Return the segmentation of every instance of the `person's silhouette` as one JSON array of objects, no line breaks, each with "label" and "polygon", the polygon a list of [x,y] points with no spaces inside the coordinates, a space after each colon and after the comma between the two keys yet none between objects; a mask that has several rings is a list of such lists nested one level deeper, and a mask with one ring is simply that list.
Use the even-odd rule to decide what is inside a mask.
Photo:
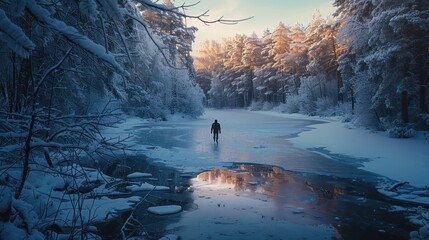
[{"label": "person's silhouette", "polygon": [[214,142],[218,143],[218,134],[221,133],[221,127],[217,120],[215,120],[211,127],[211,133],[213,134],[213,138]]}]

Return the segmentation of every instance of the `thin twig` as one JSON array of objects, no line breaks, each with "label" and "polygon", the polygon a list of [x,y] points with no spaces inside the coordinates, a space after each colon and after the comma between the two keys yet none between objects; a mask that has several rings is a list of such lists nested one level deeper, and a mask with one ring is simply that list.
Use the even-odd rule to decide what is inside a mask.
[{"label": "thin twig", "polygon": [[197,15],[191,15],[179,12],[180,11],[176,11],[181,8],[183,9],[197,5],[200,2],[194,3],[196,4],[185,5],[185,3],[178,7],[169,8],[159,4],[148,2],[150,1],[140,1],[141,4],[146,6],[149,8],[160,10],[165,12],[169,12],[185,18],[197,19],[207,25],[215,23],[218,23],[230,25],[234,25],[240,22],[246,21],[252,19],[253,17],[254,16],[241,19],[224,19],[224,17],[223,16],[217,19],[211,20],[207,20],[204,18],[209,17],[209,10],[208,10],[201,14]]}]

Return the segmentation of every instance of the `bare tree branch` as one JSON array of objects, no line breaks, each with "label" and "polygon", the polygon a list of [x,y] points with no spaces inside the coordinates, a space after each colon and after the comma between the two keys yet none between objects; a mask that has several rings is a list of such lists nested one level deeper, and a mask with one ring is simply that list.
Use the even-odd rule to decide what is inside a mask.
[{"label": "bare tree branch", "polygon": [[219,18],[212,20],[208,20],[205,18],[209,17],[208,12],[209,14],[209,10],[208,10],[201,14],[197,15],[191,15],[180,12],[178,9],[186,9],[186,8],[194,6],[200,3],[201,2],[193,3],[195,4],[186,5],[184,2],[181,6],[169,8],[163,5],[150,2],[151,1],[144,0],[140,0],[140,3],[145,6],[151,9],[154,9],[166,12],[169,12],[185,18],[197,19],[203,23],[207,25],[217,23],[225,24],[230,25],[234,25],[240,22],[252,19],[253,17],[254,16],[250,17],[241,19],[224,19],[224,17],[223,16]]},{"label": "bare tree branch", "polygon": [[73,48],[72,46],[66,53],[62,59],[56,64],[45,71],[41,79],[36,87],[34,92],[34,96],[37,96],[40,89],[40,88],[49,75],[51,73],[59,67],[63,63],[70,53]]}]

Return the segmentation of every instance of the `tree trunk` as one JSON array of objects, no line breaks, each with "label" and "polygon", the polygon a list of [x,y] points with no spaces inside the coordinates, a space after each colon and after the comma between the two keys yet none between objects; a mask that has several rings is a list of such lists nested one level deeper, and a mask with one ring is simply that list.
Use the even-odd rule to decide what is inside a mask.
[{"label": "tree trunk", "polygon": [[401,116],[402,120],[404,123],[408,123],[409,121],[408,104],[408,92],[406,91],[402,91],[401,94]]},{"label": "tree trunk", "polygon": [[34,107],[33,109],[33,113],[32,115],[27,137],[25,143],[24,152],[25,150],[25,155],[23,161],[23,166],[21,180],[19,187],[15,194],[15,199],[19,199],[20,196],[24,187],[29,170],[29,161],[31,150],[31,141],[33,133],[34,123],[35,125],[36,115]]},{"label": "tree trunk", "polygon": [[428,112],[426,104],[426,89],[428,88],[427,83],[424,78],[421,78],[419,92],[419,104],[420,110],[422,113],[426,113]]},{"label": "tree trunk", "polygon": [[351,91],[351,101],[352,107],[351,105],[352,109],[352,114],[356,113],[355,112],[355,101],[354,92],[352,88]]},{"label": "tree trunk", "polygon": [[18,90],[17,89],[17,79],[16,72],[17,74],[16,63],[16,55],[13,51],[12,56],[12,67],[13,65],[12,74],[12,89],[10,90],[11,92],[9,99],[9,111],[12,112],[14,111],[14,104],[16,104],[16,99]]},{"label": "tree trunk", "polygon": [[[51,82],[50,96],[48,108],[48,116],[47,127],[49,130],[51,120],[51,116],[52,106],[53,100],[54,90],[55,74]],[[44,148],[44,156],[47,163],[49,167],[54,167],[52,160],[50,157],[48,148]],[[46,131],[46,133],[45,137],[48,138],[49,134],[49,131]]]},{"label": "tree trunk", "polygon": [[[417,52],[417,62],[419,85],[419,108],[422,113],[427,113],[428,111],[426,103],[426,95],[428,87],[427,70],[428,65],[427,58],[423,57],[427,54],[428,49],[427,40],[423,37],[424,35],[421,29],[417,29],[417,40],[416,44]],[[420,11],[427,10],[427,6],[424,8],[422,0],[417,0],[417,10]]]},{"label": "tree trunk", "polygon": [[246,107],[250,105],[253,100],[254,96],[254,86],[253,81],[254,75],[254,71],[251,67],[250,72],[250,77],[248,81],[249,88],[248,97],[248,105],[246,105]]},{"label": "tree trunk", "polygon": [[340,76],[338,72],[338,66],[339,68],[338,61],[337,50],[334,37],[333,39],[332,37],[332,45],[334,57],[335,63],[335,77],[337,84],[337,98],[338,102],[343,102],[343,94],[341,93],[341,89],[343,86],[343,84]]}]

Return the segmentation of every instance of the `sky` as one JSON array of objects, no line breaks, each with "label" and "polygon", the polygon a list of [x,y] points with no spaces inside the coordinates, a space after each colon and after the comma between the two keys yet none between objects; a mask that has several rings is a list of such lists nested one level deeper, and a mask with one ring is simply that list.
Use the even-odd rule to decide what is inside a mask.
[{"label": "sky", "polygon": [[[254,18],[234,25],[214,24],[207,26],[199,21],[194,19],[188,19],[188,25],[195,26],[200,30],[195,34],[196,38],[193,48],[194,50],[193,54],[197,53],[201,42],[208,40],[216,40],[219,42],[226,37],[231,37],[237,34],[243,34],[250,35],[254,32],[260,37],[265,29],[273,30],[281,22],[287,25],[293,26],[297,23],[301,23],[305,26],[309,24],[316,10],[320,11],[323,18],[334,13],[335,9],[332,5],[335,0],[199,0],[198,4],[189,8],[186,13],[190,15],[200,15],[209,9],[209,15],[208,20],[214,20],[223,16],[226,19],[241,19],[250,17]],[[191,4],[198,2],[198,0],[190,1],[177,0],[173,2],[177,7],[184,3]]]}]

